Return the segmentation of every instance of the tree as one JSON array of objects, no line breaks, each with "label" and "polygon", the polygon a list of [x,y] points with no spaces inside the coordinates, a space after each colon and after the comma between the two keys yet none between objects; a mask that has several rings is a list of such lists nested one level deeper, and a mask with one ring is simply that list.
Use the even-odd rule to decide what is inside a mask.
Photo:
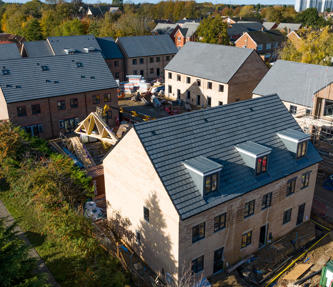
[{"label": "tree", "polygon": [[321,27],[327,24],[324,18],[319,16],[318,12],[316,8],[309,8],[299,13],[296,17],[296,21],[301,23],[304,25],[302,26],[313,27]]},{"label": "tree", "polygon": [[199,39],[201,42],[212,43],[218,44],[229,45],[229,37],[227,31],[227,24],[223,22],[221,16],[217,16],[213,17],[211,16],[201,21],[199,26],[197,32]]},{"label": "tree", "polygon": [[239,14],[239,17],[254,17],[255,15],[254,11],[254,7],[250,5],[246,5],[246,6],[241,7]]},{"label": "tree", "polygon": [[23,36],[24,36],[26,40],[31,41],[42,40],[43,36],[41,27],[39,21],[35,18],[30,18],[25,24],[24,22],[23,32]]},{"label": "tree", "polygon": [[83,35],[85,31],[85,27],[83,23],[78,19],[73,19],[75,20],[68,20],[64,22],[59,26],[55,29],[55,35],[58,36],[66,36],[79,35]]},{"label": "tree", "polygon": [[333,38],[332,34],[329,29],[329,27],[325,27],[324,29],[316,31],[317,30],[310,30],[305,33],[301,42],[296,46],[289,41],[287,43],[280,53],[280,57],[285,60],[287,60],[305,63],[317,64],[329,66],[332,66],[333,44]]},{"label": "tree", "polygon": [[14,225],[9,227],[5,227],[3,222],[0,218],[0,278],[1,286],[7,287],[11,286],[19,286],[32,287],[47,286],[45,283],[45,279],[41,276],[37,276],[34,271],[36,267],[36,261],[28,256],[28,251],[29,249],[22,240],[18,239],[14,231]]}]

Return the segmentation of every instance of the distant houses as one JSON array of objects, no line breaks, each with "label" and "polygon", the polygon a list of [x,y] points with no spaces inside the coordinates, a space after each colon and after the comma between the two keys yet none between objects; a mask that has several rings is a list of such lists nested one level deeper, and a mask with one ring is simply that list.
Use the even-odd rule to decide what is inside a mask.
[{"label": "distant houses", "polygon": [[252,92],[262,78],[266,73],[268,69],[262,60],[254,50],[220,45],[208,44],[196,42],[188,42],[176,55],[165,68],[165,90],[166,96],[174,100],[181,100],[200,107],[206,107],[222,105],[252,98]]},{"label": "distant houses", "polygon": [[271,62],[276,60],[278,56],[278,52],[282,45],[285,40],[285,36],[277,30],[272,30],[268,31],[253,31],[244,33],[242,36],[235,41],[235,46],[242,48],[248,48],[256,50],[257,52],[262,58],[265,61]]},{"label": "distant houses", "polygon": [[78,123],[82,120],[91,112],[96,111],[96,106],[102,107],[106,104],[111,108],[108,119],[110,126],[114,126],[118,117],[117,85],[103,58],[100,53],[91,53],[89,54],[74,54],[4,60],[0,60],[0,84],[1,88],[0,99],[1,107],[0,120],[9,120],[15,124],[22,126],[31,135],[47,138],[58,137],[60,132],[65,133],[71,133]]},{"label": "distant houses", "polygon": [[164,77],[164,68],[178,51],[178,50],[169,35],[151,35],[146,36],[139,36],[119,37],[116,42],[118,45],[124,56],[125,69],[125,73],[131,75],[140,75],[149,80],[158,78],[159,77]]}]

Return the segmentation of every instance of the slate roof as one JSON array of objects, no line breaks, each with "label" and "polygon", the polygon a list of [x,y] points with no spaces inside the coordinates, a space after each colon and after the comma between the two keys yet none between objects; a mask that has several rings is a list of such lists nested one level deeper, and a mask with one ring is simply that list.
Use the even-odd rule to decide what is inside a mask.
[{"label": "slate roof", "polygon": [[87,48],[92,47],[99,51],[101,50],[99,45],[94,35],[80,35],[78,36],[66,36],[52,37],[48,37],[47,40],[53,51],[55,55],[64,55],[66,54],[64,50],[65,49],[71,48],[76,50],[81,53],[86,53],[83,48]]},{"label": "slate roof", "polygon": [[21,56],[17,46],[15,43],[6,43],[4,44],[0,44],[0,60],[10,59],[14,59],[21,58]]},{"label": "slate roof", "polygon": [[97,41],[102,51],[102,55],[103,55],[105,59],[116,59],[123,58],[123,56],[118,45],[117,45],[112,37],[104,37],[102,38],[96,38]]},{"label": "slate roof", "polygon": [[241,24],[242,25],[248,29],[248,31],[259,31],[263,29],[263,25],[259,22],[251,21],[238,21],[237,24]]},{"label": "slate roof", "polygon": [[164,69],[167,70],[193,76],[207,79],[223,83],[227,83],[230,80],[240,67],[250,55],[254,51],[251,49],[220,45],[195,42],[187,42],[184,46],[172,59]]},{"label": "slate roof", "polygon": [[232,24],[232,26],[227,28],[227,32],[230,38],[232,36],[242,35],[244,33],[249,31],[246,27],[241,24],[235,23],[236,24]]},{"label": "slate roof", "polygon": [[[117,85],[102,56],[100,53],[85,54],[67,55],[33,58],[25,58],[0,61],[0,86],[7,103],[11,103],[29,100],[79,93],[112,88],[116,88]],[[8,75],[3,75],[2,70],[10,71]],[[43,71],[41,66],[47,66],[47,70]],[[77,67],[77,63],[82,63],[81,67]]]},{"label": "slate roof", "polygon": [[152,32],[160,34],[166,34],[170,35],[174,30],[177,26],[177,24],[173,23],[158,23],[152,31]]},{"label": "slate roof", "polygon": [[178,50],[174,43],[169,35],[164,34],[164,35],[135,36],[121,37],[117,38],[117,42],[122,48],[129,58],[133,57],[148,56],[161,55],[176,54]]},{"label": "slate roof", "polygon": [[276,29],[281,30],[285,30],[296,31],[300,29],[302,25],[301,23],[280,23]]},{"label": "slate roof", "polygon": [[[304,158],[296,160],[294,155],[286,149],[277,132],[290,128],[301,131],[293,116],[289,113],[277,95],[273,95],[197,111],[160,119],[143,123],[135,124],[134,128],[181,218],[185,219],[263,186],[319,162],[321,158],[311,143],[309,143],[307,154]],[[214,195],[204,200],[183,163],[186,160],[199,156],[204,156],[223,165],[218,192]],[[268,171],[264,174],[256,176],[254,171],[245,165],[235,145],[246,141],[253,141],[272,149],[269,159]]]},{"label": "slate roof", "polygon": [[54,55],[47,41],[30,41],[28,42],[24,42],[24,48],[26,52],[28,57],[37,57],[52,56]]},{"label": "slate roof", "polygon": [[293,62],[290,61],[278,60],[270,69],[256,87],[253,92],[253,94],[257,94],[263,96],[274,94],[278,94],[281,100],[301,105],[308,107],[312,107],[313,103],[313,94],[333,81],[333,67]]},{"label": "slate roof", "polygon": [[193,23],[195,22],[191,23],[187,22],[182,25],[180,29],[182,33],[184,36],[185,37],[190,37],[195,33],[198,28],[200,24],[198,23]]},{"label": "slate roof", "polygon": [[249,35],[256,43],[261,44],[277,42],[281,42],[285,40],[285,36],[280,32],[275,30],[272,30],[268,31],[252,31],[248,32]]},{"label": "slate roof", "polygon": [[262,24],[265,29],[267,30],[271,30],[274,26],[276,23],[274,22],[263,22],[263,24]]}]

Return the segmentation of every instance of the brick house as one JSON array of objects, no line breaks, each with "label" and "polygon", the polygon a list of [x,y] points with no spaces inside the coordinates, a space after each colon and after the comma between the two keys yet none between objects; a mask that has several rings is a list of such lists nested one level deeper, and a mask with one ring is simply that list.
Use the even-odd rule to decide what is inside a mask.
[{"label": "brick house", "polygon": [[165,34],[165,35],[134,36],[124,37],[119,37],[116,41],[120,48],[124,56],[125,68],[125,73],[128,75],[142,75],[148,80],[152,80],[164,76],[164,68],[178,51],[170,36]]},{"label": "brick house", "polygon": [[58,136],[60,132],[69,133],[76,127],[77,123],[84,119],[89,113],[96,110],[96,106],[102,107],[106,104],[112,108],[109,117],[109,125],[115,125],[118,115],[117,85],[103,58],[100,53],[92,53],[33,58],[26,58],[0,61],[1,68],[0,87],[0,120],[8,120],[25,128],[29,133],[46,138],[50,138]]},{"label": "brick house", "polygon": [[253,90],[267,71],[268,68],[256,52],[251,49],[244,49],[228,46],[201,43],[197,42],[188,42],[176,55],[165,68],[165,95],[174,100],[179,99],[194,105],[205,107],[221,105],[251,98]]},{"label": "brick house", "polygon": [[278,60],[271,68],[253,91],[253,97],[261,97],[277,93],[286,107],[295,118],[304,131],[308,133],[313,133],[313,128],[317,129],[319,134],[322,132],[333,134],[333,92],[332,88],[333,68],[328,66],[299,63],[290,61]]},{"label": "brick house", "polygon": [[196,40],[196,31],[198,28],[200,24],[195,22],[187,22],[177,27],[175,30],[173,34],[173,39],[175,44],[177,48],[182,48],[187,42]]},{"label": "brick house", "polygon": [[83,53],[82,54],[101,52],[107,64],[115,79],[124,80],[124,67],[123,56],[119,48],[112,37],[98,38],[92,35],[81,35],[77,36],[69,36],[49,37],[44,41],[39,41],[23,42],[23,56],[30,57],[36,57],[60,55],[73,54]]},{"label": "brick house", "polygon": [[209,276],[219,271],[256,251],[261,247],[278,239],[305,221],[309,221],[318,165],[321,158],[309,140],[309,136],[303,133],[294,119],[286,109],[277,94],[209,109],[195,111],[144,123],[136,124],[105,158],[103,163],[104,169],[108,219],[112,219],[115,214],[119,214],[131,223],[129,230],[136,235],[129,242],[133,248],[153,270],[168,280],[181,278],[183,270],[190,266],[193,272]]},{"label": "brick house", "polygon": [[248,48],[256,50],[263,60],[268,62],[275,61],[278,56],[278,52],[282,45],[285,40],[284,36],[281,32],[274,30],[268,31],[253,31],[244,33],[242,36],[235,41],[235,46],[241,48]]}]

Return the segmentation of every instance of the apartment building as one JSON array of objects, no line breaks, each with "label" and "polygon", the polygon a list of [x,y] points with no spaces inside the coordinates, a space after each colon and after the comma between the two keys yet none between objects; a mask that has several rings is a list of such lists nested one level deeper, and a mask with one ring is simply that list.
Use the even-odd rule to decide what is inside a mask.
[{"label": "apartment building", "polygon": [[300,12],[305,10],[309,8],[315,8],[319,11],[318,12],[322,13],[328,9],[332,10],[333,8],[333,1],[331,0],[296,0],[294,5],[296,12]]},{"label": "apartment building", "polygon": [[153,80],[157,78],[164,77],[164,68],[178,51],[175,45],[169,35],[153,35],[149,36],[139,36],[119,37],[116,42],[119,46],[124,56],[125,69],[126,75],[140,75],[144,77],[148,80]]},{"label": "apartment building", "polygon": [[272,95],[208,109],[196,111],[143,123],[136,124],[105,158],[103,163],[104,169],[108,219],[112,219],[115,214],[119,214],[130,223],[129,229],[134,235],[128,242],[153,270],[168,281],[177,280],[189,266],[193,272],[209,276],[251,254],[263,246],[278,239],[304,222],[309,220],[317,172],[317,164],[321,158],[309,140],[309,136],[303,133],[293,117],[286,109],[277,95]]},{"label": "apartment building", "polygon": [[313,133],[315,128],[315,133],[333,134],[333,92],[331,88],[333,77],[333,68],[328,66],[299,63],[290,61],[278,60],[267,73],[254,90],[253,95],[254,98],[274,94],[278,94],[286,107],[295,118],[299,124],[306,133]]},{"label": "apartment building", "polygon": [[241,48],[248,48],[256,50],[256,51],[264,61],[270,62],[276,60],[278,56],[278,52],[282,45],[285,40],[285,36],[280,32],[276,30],[272,30],[268,31],[253,31],[244,33],[242,36],[235,41],[235,46]]},{"label": "apartment building", "polygon": [[119,48],[112,37],[98,38],[92,35],[80,35],[78,36],[69,36],[49,37],[44,41],[38,41],[24,42],[23,45],[22,55],[25,57],[37,57],[61,55],[74,54],[101,53],[103,56],[114,78],[122,81],[125,79],[124,68],[124,63],[123,56]]},{"label": "apartment building", "polygon": [[166,96],[174,100],[182,100],[191,104],[203,107],[217,106],[251,98],[253,90],[268,70],[266,65],[254,50],[220,45],[208,44],[196,42],[188,42],[176,55],[165,68],[165,78]]},{"label": "apartment building", "polygon": [[96,107],[107,104],[111,109],[108,115],[108,125],[115,125],[118,114],[117,85],[100,52],[90,54],[80,54],[26,58],[7,60],[0,60],[0,87],[0,120],[8,120],[25,128],[30,134],[47,138],[58,137],[60,132],[69,133],[73,131],[77,124],[81,121],[91,112],[96,111]]}]

